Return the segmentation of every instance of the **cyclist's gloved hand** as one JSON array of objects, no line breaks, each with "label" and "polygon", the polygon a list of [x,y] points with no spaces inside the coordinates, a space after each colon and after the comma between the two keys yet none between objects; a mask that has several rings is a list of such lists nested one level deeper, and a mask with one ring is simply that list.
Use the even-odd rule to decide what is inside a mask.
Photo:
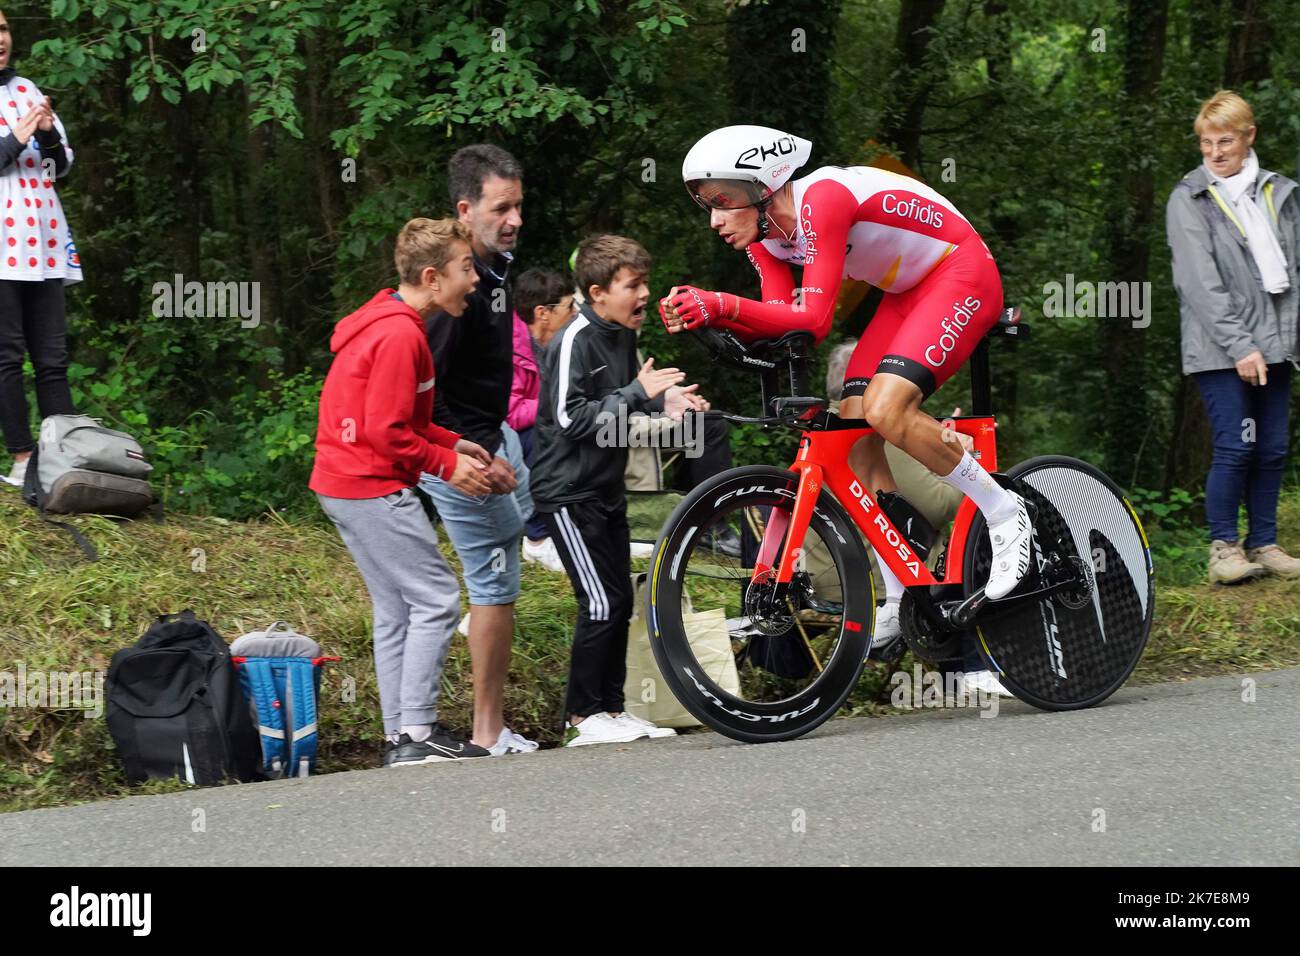
[{"label": "cyclist's gloved hand", "polygon": [[675,333],[683,330],[683,326],[681,320],[674,312],[670,315],[666,308],[666,306],[672,293],[668,296],[659,299],[659,313],[664,326],[669,333]]},{"label": "cyclist's gloved hand", "polygon": [[689,330],[708,326],[719,319],[735,319],[739,312],[739,304],[736,296],[726,293],[702,290],[692,286],[684,286],[669,298],[669,303]]}]

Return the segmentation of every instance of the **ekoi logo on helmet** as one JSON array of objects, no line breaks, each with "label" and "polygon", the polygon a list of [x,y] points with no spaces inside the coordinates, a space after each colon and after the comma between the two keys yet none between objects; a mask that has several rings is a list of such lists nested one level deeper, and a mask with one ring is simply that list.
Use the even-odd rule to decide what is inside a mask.
[{"label": "ekoi logo on helmet", "polygon": [[759,159],[763,161],[794,153],[797,148],[794,138],[785,134],[769,144],[752,147],[742,152],[737,158],[734,165],[736,169],[761,169],[761,163],[753,163],[748,160]]}]

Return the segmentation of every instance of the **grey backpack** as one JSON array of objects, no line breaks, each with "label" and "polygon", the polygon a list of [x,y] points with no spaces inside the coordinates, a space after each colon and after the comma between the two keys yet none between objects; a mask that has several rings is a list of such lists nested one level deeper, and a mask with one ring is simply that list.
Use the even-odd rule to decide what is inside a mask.
[{"label": "grey backpack", "polygon": [[49,519],[48,514],[96,514],[128,518],[137,517],[151,507],[155,497],[146,478],[152,470],[138,442],[130,435],[104,427],[97,419],[79,415],[54,415],[42,421],[39,442],[28,463],[23,492],[26,502],[39,509],[46,520],[69,531],[92,560],[98,558],[93,546],[69,525]]}]

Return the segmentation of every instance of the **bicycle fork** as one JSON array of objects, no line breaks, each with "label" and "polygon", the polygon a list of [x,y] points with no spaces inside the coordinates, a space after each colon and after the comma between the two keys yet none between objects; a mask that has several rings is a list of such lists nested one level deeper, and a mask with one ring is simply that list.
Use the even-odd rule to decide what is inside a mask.
[{"label": "bicycle fork", "polygon": [[[778,594],[787,590],[799,559],[803,552],[803,544],[823,481],[823,470],[818,464],[804,464],[799,466],[799,480],[793,509],[789,512],[773,508],[769,516],[750,583],[767,580],[774,570]],[[781,541],[785,538],[785,549],[781,551]]]}]

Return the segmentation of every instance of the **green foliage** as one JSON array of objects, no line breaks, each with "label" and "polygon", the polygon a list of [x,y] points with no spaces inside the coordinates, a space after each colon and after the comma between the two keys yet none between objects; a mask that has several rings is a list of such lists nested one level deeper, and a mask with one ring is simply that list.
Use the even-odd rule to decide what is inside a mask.
[{"label": "green foliage", "polygon": [[146,376],[122,365],[103,372],[74,363],[70,370],[75,405],[84,413],[130,430],[148,449],[156,472],[153,481],[166,509],[246,519],[267,510],[309,513],[315,504],[305,492],[311,466],[321,379],[311,370],[288,376],[272,370],[264,388],[248,383],[232,395],[222,413],[199,409],[181,421],[166,413],[151,412]]},{"label": "green foliage", "polygon": [[[814,163],[864,163],[891,151],[882,131],[913,120],[921,127],[915,170],[955,203],[986,239],[1001,269],[1006,301],[1022,305],[1034,336],[1014,349],[994,346],[994,394],[1003,467],[1030,455],[1064,451],[1100,464],[1124,487],[1192,487],[1196,475],[1173,475],[1167,460],[1179,409],[1178,312],[1159,212],[1167,192],[1199,159],[1189,132],[1196,105],[1223,82],[1229,42],[1239,28],[1187,0],[1171,1],[1162,72],[1152,100],[1138,107],[1124,97],[1130,3],[1072,0],[938,5],[921,62],[899,62],[897,18],[928,5],[840,3],[835,0],[628,0],[452,0],[430,5],[391,0],[17,0],[5,8],[15,28],[17,59],[54,99],[78,158],[61,191],[88,276],[69,298],[74,385],[86,409],[141,433],[151,446],[170,507],[242,515],[263,507],[311,508],[301,477],[312,450],[292,443],[313,432],[304,382],[324,377],[332,325],[392,279],[391,240],[412,215],[447,215],[446,160],[461,145],[489,140],[512,150],[525,166],[526,205],[518,265],[563,268],[577,240],[599,230],[635,236],[653,254],[652,297],[686,282],[755,296],[758,286],[744,257],[722,245],[680,187],[677,165],[692,142],[707,129],[740,121],[796,126],[815,141]],[[1117,394],[1105,347],[1109,320],[1041,315],[1048,282],[1115,279],[1112,242],[1133,220],[1121,179],[1134,168],[1152,173],[1154,222],[1142,239],[1150,261],[1151,325],[1120,340],[1143,352],[1142,378]],[[1300,149],[1300,87],[1292,69],[1300,34],[1297,0],[1270,3],[1264,69],[1236,84],[1255,106],[1263,164],[1290,174]],[[263,322],[253,331],[227,320],[154,319],[152,287],[175,276],[261,283]],[[756,380],[712,365],[699,347],[650,323],[642,336],[645,352],[686,369],[717,408],[756,415]],[[789,463],[794,436],[743,427],[733,431],[737,462]],[[969,402],[961,374],[925,406],[939,416]],[[794,53],[788,27],[808,22],[808,52]],[[925,91],[919,114],[906,119],[916,91]],[[859,333],[842,322],[831,341]],[[282,396],[287,406],[267,406],[260,396]]]},{"label": "green foliage", "polygon": [[1129,499],[1142,522],[1152,552],[1152,556],[1160,581],[1188,585],[1204,578],[1208,545],[1204,528],[1204,492],[1191,493],[1181,488],[1172,489],[1167,495],[1157,490],[1136,488],[1129,491]]}]

